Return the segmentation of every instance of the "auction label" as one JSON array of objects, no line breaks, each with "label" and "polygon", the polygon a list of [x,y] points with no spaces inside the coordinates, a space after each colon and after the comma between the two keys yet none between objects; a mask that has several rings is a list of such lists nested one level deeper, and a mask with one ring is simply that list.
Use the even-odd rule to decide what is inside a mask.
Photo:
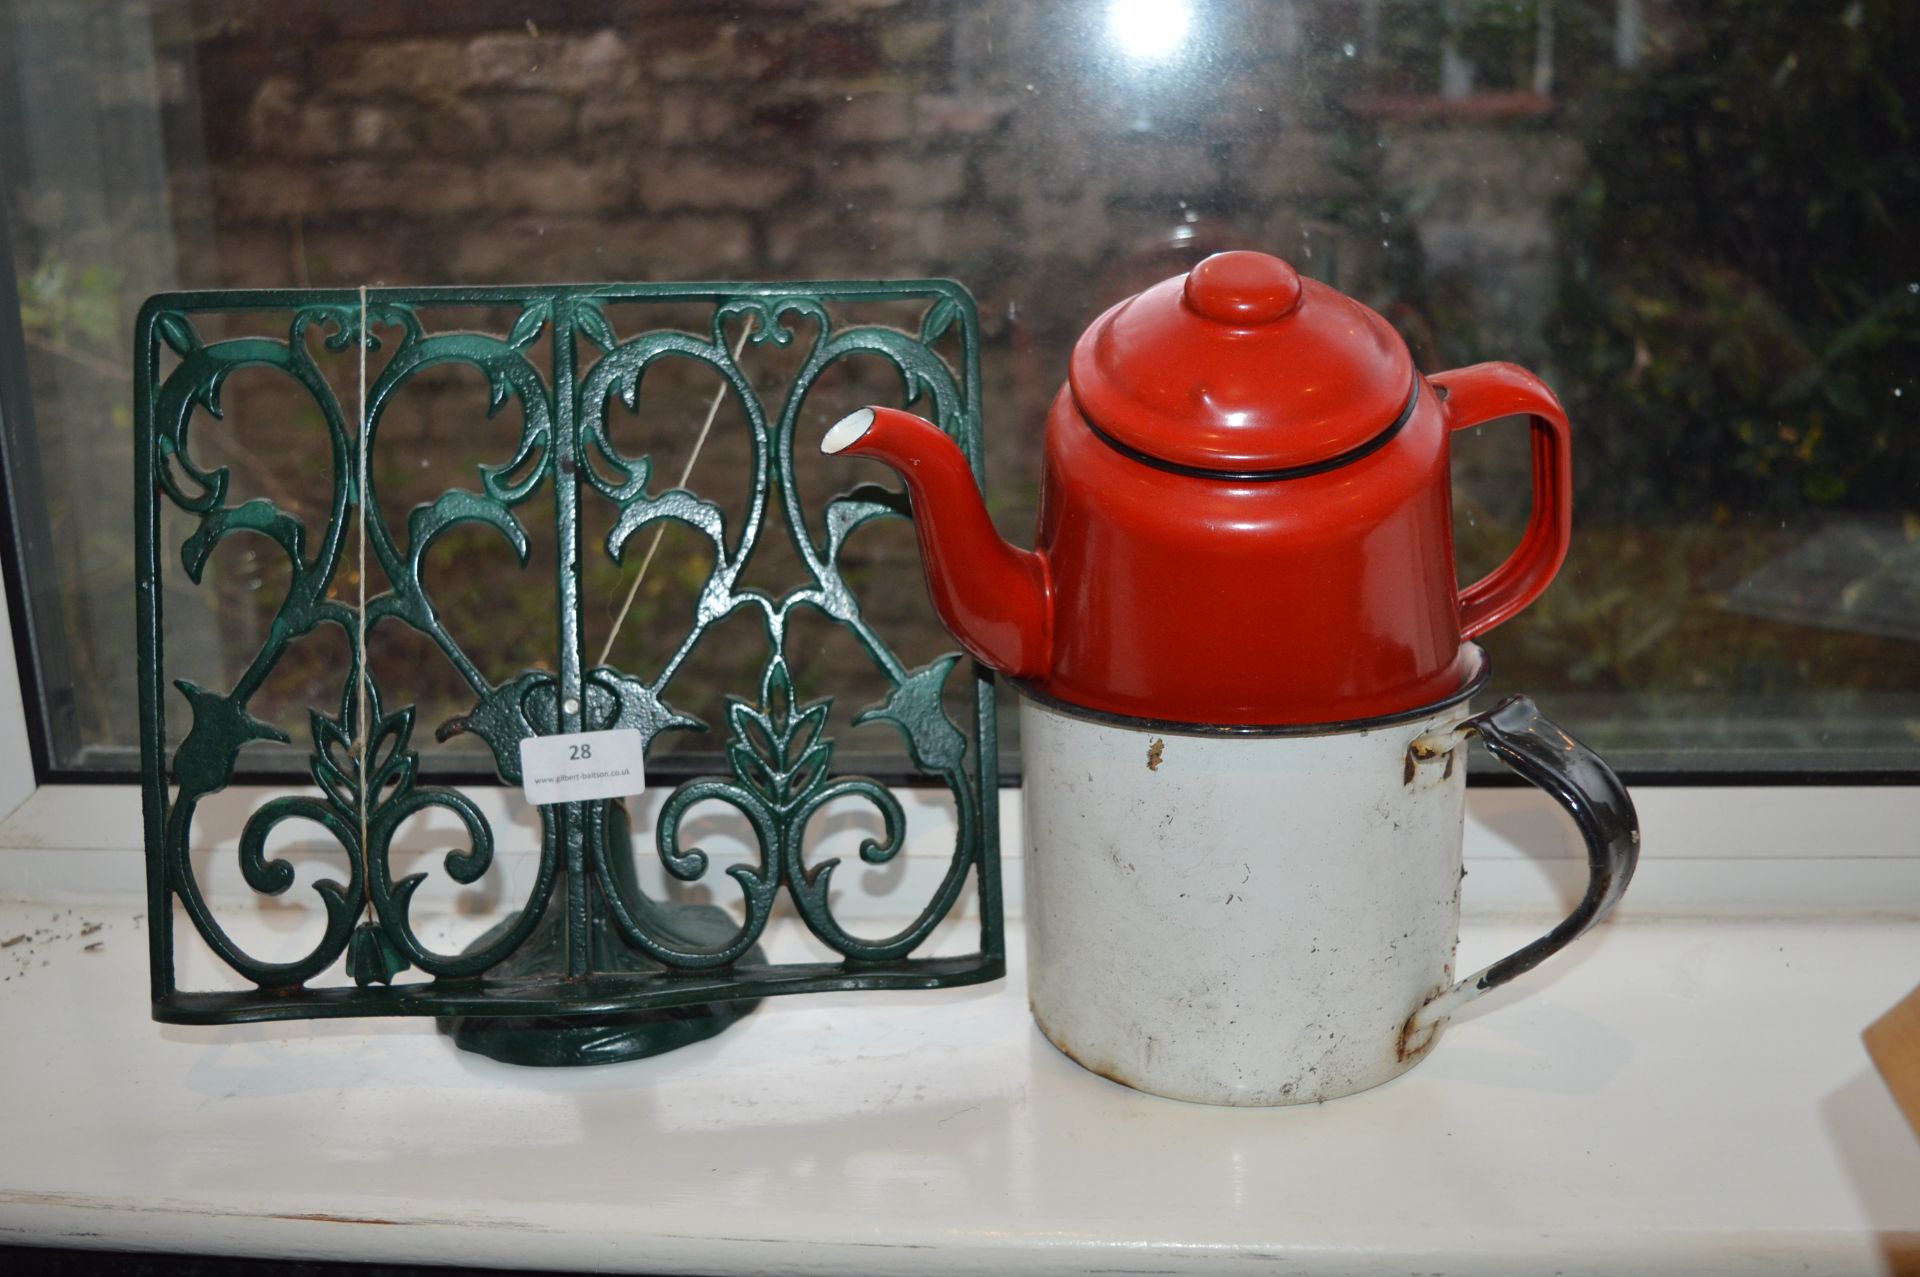
[{"label": "auction label", "polygon": [[524,794],[529,803],[543,805],[622,797],[644,793],[644,744],[639,730],[629,728],[523,738],[519,745]]}]

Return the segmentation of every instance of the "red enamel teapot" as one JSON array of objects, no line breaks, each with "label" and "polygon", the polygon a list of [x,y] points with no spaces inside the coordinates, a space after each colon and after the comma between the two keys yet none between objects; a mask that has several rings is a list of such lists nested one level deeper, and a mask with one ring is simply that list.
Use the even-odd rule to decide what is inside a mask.
[{"label": "red enamel teapot", "polygon": [[[884,461],[906,479],[933,601],[943,621],[971,654],[1046,698],[1117,715],[1193,724],[1265,726],[1354,722],[1428,705],[1460,692],[1478,675],[1479,653],[1469,641],[1518,613],[1545,589],[1566,556],[1571,524],[1569,425],[1556,396],[1535,376],[1511,364],[1487,363],[1425,378],[1394,330],[1373,310],[1264,253],[1227,251],[1111,307],[1080,338],[1047,422],[1038,545],[1030,552],[1006,544],[995,531],[961,450],[933,424],[895,408],[863,408],[829,430],[822,449]],[[1533,506],[1529,525],[1512,557],[1481,581],[1459,590],[1453,549],[1449,463],[1452,432],[1516,413],[1531,421]]]}]

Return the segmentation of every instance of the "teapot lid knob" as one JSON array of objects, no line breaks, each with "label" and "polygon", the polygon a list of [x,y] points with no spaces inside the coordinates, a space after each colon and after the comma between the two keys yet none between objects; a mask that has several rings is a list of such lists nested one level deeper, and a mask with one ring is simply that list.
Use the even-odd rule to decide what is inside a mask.
[{"label": "teapot lid knob", "polygon": [[1285,317],[1299,305],[1302,290],[1299,276],[1292,266],[1277,257],[1253,251],[1232,251],[1215,254],[1198,264],[1188,275],[1182,292],[1186,306],[1210,321],[1241,328],[1268,323]]}]

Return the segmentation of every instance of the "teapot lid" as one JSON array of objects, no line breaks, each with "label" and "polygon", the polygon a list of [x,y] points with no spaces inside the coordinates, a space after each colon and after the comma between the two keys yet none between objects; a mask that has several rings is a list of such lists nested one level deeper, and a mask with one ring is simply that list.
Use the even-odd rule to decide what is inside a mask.
[{"label": "teapot lid", "polygon": [[1170,467],[1237,477],[1277,478],[1329,469],[1378,447],[1403,418],[1413,388],[1413,362],[1403,342],[1379,314],[1325,284],[1302,277],[1279,257],[1235,250],[1209,256],[1184,277],[1172,277],[1112,307],[1079,338],[1071,359],[1069,384],[1088,424],[1122,450]]}]

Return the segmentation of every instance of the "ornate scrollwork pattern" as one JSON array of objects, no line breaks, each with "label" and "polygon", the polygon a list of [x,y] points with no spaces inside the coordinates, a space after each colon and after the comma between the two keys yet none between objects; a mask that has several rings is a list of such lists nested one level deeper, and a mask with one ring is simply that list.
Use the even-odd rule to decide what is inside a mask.
[{"label": "ornate scrollwork pattern", "polygon": [[[978,457],[977,324],[970,298],[951,283],[371,290],[365,295],[315,291],[160,295],[142,311],[136,351],[142,725],[156,1016],[200,1022],[347,1014],[557,1014],[680,1005],[690,996],[672,973],[699,974],[700,1001],[846,987],[922,987],[992,978],[1003,969],[993,811],[996,786],[991,688],[975,670],[973,721],[956,724],[944,706],[958,655],[910,670],[864,617],[840,566],[847,541],[866,523],[909,514],[902,492],[866,484],[825,501],[815,538],[794,475],[795,427],[820,375],[846,359],[879,359],[898,375],[903,405],[919,405]],[[645,739],[706,726],[668,703],[674,677],[720,621],[743,610],[757,617],[766,645],[759,686],[729,699],[722,746],[731,774],[686,779],[662,803],[652,840],[666,874],[689,883],[707,875],[708,856],[682,841],[689,809],[710,800],[737,812],[759,850],[758,862],[728,868],[745,906],[736,934],[678,924],[639,888],[604,801],[541,807],[542,848],[529,899],[514,917],[462,952],[442,952],[416,930],[412,907],[426,873],[394,873],[395,831],[429,809],[451,815],[464,838],[439,864],[456,886],[478,883],[493,867],[495,836],[480,805],[458,788],[421,783],[413,704],[382,706],[383,687],[359,668],[355,632],[399,625],[426,637],[472,691],[471,708],[439,728],[439,738],[470,732],[486,744],[500,782],[518,784],[523,739],[563,731],[632,727]],[[443,621],[422,575],[429,548],[461,524],[493,529],[528,568],[530,501],[550,496],[562,563],[578,565],[582,492],[610,503],[615,516],[602,550],[617,563],[646,527],[673,520],[710,541],[714,558],[683,636],[650,675],[582,661],[578,570],[558,570],[552,661],[494,683]],[[950,791],[959,817],[952,854],[938,886],[894,935],[864,939],[840,923],[829,900],[836,860],[807,864],[808,830],[827,803],[852,799],[875,812],[882,832],[859,848],[864,862],[882,865],[905,846],[908,821],[897,798],[876,779],[833,773],[828,698],[798,704],[786,649],[790,618],[809,608],[849,631],[892,689],[853,719],[895,726],[915,769]],[[293,742],[249,707],[291,646],[329,624],[350,637],[337,705],[309,711],[311,793],[273,796],[249,815],[239,841],[239,870],[249,889],[267,896],[288,892],[297,875],[268,841],[288,821],[316,827],[338,845],[345,874],[314,881],[325,925],[307,953],[271,962],[247,951],[221,923],[189,855],[202,800],[229,785],[253,742]],[[396,522],[381,500],[376,466],[358,492],[358,450],[379,456],[380,421],[399,393],[422,372],[444,364],[477,370],[487,381],[487,416],[515,403],[522,425],[510,451]],[[173,552],[195,586],[221,542],[243,532],[266,538],[288,562],[287,584],[262,644],[229,689],[166,681],[161,607],[163,564]],[[749,464],[720,481],[746,485],[738,528],[711,495],[657,485],[652,457],[622,455],[607,428],[610,403],[638,408],[649,370],[664,360],[690,360],[712,369],[746,421]],[[192,430],[200,416],[223,417],[222,388],[243,368],[287,377],[316,407],[329,462],[324,524],[267,495],[234,500],[232,467],[198,457]],[[206,945],[257,992],[187,992],[174,987],[172,914],[176,901]],[[833,961],[768,966],[757,947],[782,891]],[[914,956],[973,878],[980,888],[981,952],[958,960]],[[503,978],[528,935],[557,921],[576,937],[565,979]],[[771,526],[789,539],[805,575],[779,595],[740,584],[745,566]],[[760,347],[797,347],[801,362],[776,403],[763,400],[729,333]],[[836,302],[905,299],[925,304],[917,333],[872,325],[836,326]],[[314,343],[332,353],[372,351],[362,424],[316,361]],[[506,335],[432,330],[426,320],[446,306],[518,307]],[[706,332],[643,326],[623,338],[614,321],[646,316],[646,302],[711,304]],[[280,333],[205,341],[203,316],[244,312],[284,315]],[[340,587],[359,535],[385,583],[359,614]],[[649,964],[598,965],[587,932],[603,925]],[[163,506],[187,516],[185,537],[162,544]],[[166,716],[185,707],[187,733],[169,752]],[[349,985],[320,980],[343,962]]]}]

